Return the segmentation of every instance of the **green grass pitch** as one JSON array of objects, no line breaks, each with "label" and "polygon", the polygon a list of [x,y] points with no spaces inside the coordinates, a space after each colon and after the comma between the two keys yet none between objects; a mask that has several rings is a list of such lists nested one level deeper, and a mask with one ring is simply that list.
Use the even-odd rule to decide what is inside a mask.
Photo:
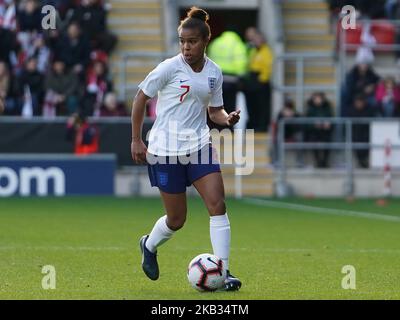
[{"label": "green grass pitch", "polygon": [[[59,199],[53,198],[0,199],[0,299],[214,299],[232,300],[244,299],[400,299],[400,200],[393,200],[385,207],[377,207],[374,200],[358,200],[352,203],[337,199],[331,200],[305,200],[291,199],[284,202],[295,203],[295,207],[276,205],[276,201],[267,204],[231,199],[227,199],[232,231],[231,272],[242,279],[243,287],[239,292],[199,293],[189,286],[186,277],[187,264],[197,253],[212,252],[209,236],[209,219],[201,199],[189,198],[187,221],[185,227],[159,249],[160,279],[155,282],[148,280],[142,272],[140,264],[141,260],[138,244],[139,237],[150,231],[154,223],[163,212],[161,199],[76,197]],[[56,290],[46,290],[42,289],[42,269],[43,265],[53,265],[56,271]],[[356,289],[342,289],[342,279],[347,275],[341,272],[344,265],[353,265],[356,271]],[[339,209],[326,215],[322,209],[308,211],[309,207]],[[379,214],[379,216],[347,214],[351,211]]]}]

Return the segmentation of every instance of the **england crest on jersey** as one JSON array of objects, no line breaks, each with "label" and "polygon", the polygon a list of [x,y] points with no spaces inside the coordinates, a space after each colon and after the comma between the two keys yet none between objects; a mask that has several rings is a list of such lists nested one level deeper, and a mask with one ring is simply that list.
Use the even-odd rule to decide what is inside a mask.
[{"label": "england crest on jersey", "polygon": [[216,84],[216,78],[214,77],[208,77],[208,81],[209,87],[211,91],[215,90]]}]

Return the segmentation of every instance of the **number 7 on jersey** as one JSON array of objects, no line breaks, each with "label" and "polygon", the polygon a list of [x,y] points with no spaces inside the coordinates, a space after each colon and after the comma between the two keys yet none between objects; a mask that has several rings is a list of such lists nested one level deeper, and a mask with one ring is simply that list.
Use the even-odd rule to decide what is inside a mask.
[{"label": "number 7 on jersey", "polygon": [[180,97],[180,102],[182,102],[184,98],[189,92],[190,90],[190,86],[186,85],[182,85],[181,88],[186,90]]}]

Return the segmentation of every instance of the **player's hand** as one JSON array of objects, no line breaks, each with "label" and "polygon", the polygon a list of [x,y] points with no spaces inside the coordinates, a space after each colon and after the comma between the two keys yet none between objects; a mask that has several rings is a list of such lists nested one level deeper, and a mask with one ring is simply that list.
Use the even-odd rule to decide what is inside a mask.
[{"label": "player's hand", "polygon": [[133,161],[138,164],[145,164],[147,163],[146,158],[147,148],[143,141],[140,139],[141,140],[133,141],[132,140],[131,147],[131,153]]},{"label": "player's hand", "polygon": [[237,110],[239,111],[235,111],[229,114],[227,118],[227,124],[228,126],[232,126],[239,122],[240,118],[240,114],[241,110]]}]

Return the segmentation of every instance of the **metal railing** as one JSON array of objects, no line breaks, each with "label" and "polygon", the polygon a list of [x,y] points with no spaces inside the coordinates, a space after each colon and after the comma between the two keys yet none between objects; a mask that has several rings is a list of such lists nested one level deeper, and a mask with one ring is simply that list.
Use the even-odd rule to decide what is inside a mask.
[{"label": "metal railing", "polygon": [[[335,68],[335,82],[331,85],[324,85],[320,84],[316,85],[309,85],[305,83],[306,65],[308,63],[314,63],[319,60],[321,64],[325,64],[329,66],[334,65],[335,67],[335,58],[333,53],[286,53],[276,57],[276,63],[275,67],[277,71],[274,80],[274,89],[286,94],[291,93],[295,93],[296,108],[302,114],[304,111],[306,92],[323,91],[329,91],[335,93],[337,108],[340,101],[340,86],[337,80],[342,77],[336,72],[340,71],[340,68]],[[296,80],[294,85],[285,85],[285,66],[291,61],[295,61],[295,70]]]},{"label": "metal railing", "polygon": [[[279,171],[277,184],[281,186],[287,186],[287,177],[286,154],[287,150],[314,150],[319,149],[344,151],[345,159],[345,165],[344,170],[346,173],[346,188],[345,193],[350,196],[354,194],[354,176],[353,151],[357,150],[376,149],[385,149],[385,144],[374,144],[367,142],[353,142],[353,125],[370,125],[374,122],[393,122],[398,120],[387,118],[291,118],[289,119],[281,119],[278,124],[277,138],[278,154],[278,169]],[[332,130],[338,130],[338,126],[344,127],[344,141],[320,142],[285,142],[285,128],[287,124],[296,125],[311,125],[318,122],[324,122],[337,126]],[[392,150],[400,150],[400,145],[392,145]]]}]

